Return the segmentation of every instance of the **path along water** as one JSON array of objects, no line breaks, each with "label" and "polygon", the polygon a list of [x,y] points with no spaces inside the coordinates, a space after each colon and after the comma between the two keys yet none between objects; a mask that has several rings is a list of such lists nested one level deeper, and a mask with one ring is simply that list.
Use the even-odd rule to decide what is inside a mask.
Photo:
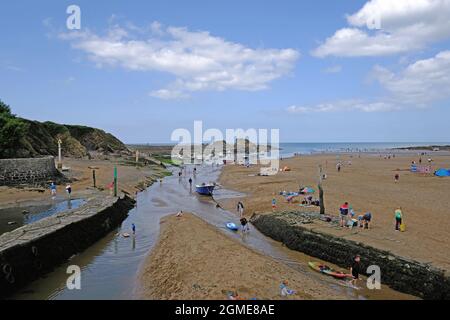
[{"label": "path along water", "polygon": [[[200,196],[195,193],[195,183],[200,184],[204,182],[217,181],[221,171],[220,167],[207,165],[197,167],[197,173],[191,191],[188,179],[192,177],[193,167],[188,167],[185,174],[179,179],[178,174],[179,169],[174,169],[174,175],[164,179],[162,183],[157,182],[137,196],[137,207],[130,211],[129,216],[118,230],[113,232],[45,277],[32,283],[12,298],[19,299],[134,299],[137,285],[137,278],[140,267],[158,239],[161,218],[170,214],[174,214],[180,210],[194,213],[212,225],[223,230],[228,235],[264,254],[272,257],[309,276],[314,277],[336,291],[343,293],[350,299],[385,298],[399,298],[403,295],[383,286],[383,290],[370,291],[366,289],[356,290],[342,286],[339,282],[310,270],[307,266],[307,262],[315,259],[288,249],[261,234],[254,228],[243,238],[240,233],[233,233],[226,230],[225,224],[231,221],[238,224],[239,220],[236,214],[217,208],[215,203],[209,198]],[[69,265],[78,265],[81,269],[81,290],[69,290],[66,286],[68,275],[66,271]],[[215,193],[216,199],[239,196],[241,194],[228,190],[218,189]],[[122,233],[131,233],[131,226],[134,222],[136,226],[136,235],[128,238],[123,238]]]}]

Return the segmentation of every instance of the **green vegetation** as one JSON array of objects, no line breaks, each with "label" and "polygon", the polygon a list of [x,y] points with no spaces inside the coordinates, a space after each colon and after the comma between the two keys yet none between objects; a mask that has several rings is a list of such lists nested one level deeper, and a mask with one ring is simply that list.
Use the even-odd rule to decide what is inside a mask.
[{"label": "green vegetation", "polygon": [[179,166],[181,165],[181,161],[177,161],[172,160],[171,156],[169,155],[153,155],[153,159],[154,158],[159,161],[163,163],[163,164],[175,166]]},{"label": "green vegetation", "polygon": [[14,155],[13,149],[23,138],[28,129],[28,125],[23,121],[19,118],[12,114],[9,106],[4,103],[0,100],[0,158],[9,157]]}]

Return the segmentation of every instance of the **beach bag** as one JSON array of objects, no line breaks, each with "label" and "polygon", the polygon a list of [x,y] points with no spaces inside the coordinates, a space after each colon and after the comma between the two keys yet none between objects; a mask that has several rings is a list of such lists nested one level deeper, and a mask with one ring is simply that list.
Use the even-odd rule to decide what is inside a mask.
[{"label": "beach bag", "polygon": [[403,222],[400,226],[400,230],[401,232],[405,232],[406,230],[406,226]]}]

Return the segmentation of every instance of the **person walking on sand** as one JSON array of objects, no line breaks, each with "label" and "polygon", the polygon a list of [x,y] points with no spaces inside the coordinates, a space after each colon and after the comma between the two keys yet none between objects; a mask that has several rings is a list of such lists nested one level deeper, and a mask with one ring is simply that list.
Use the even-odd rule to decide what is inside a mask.
[{"label": "person walking on sand", "polygon": [[400,230],[400,226],[402,225],[402,221],[403,217],[402,208],[400,207],[395,210],[395,230],[398,231]]},{"label": "person walking on sand", "polygon": [[68,195],[69,200],[71,198],[72,188],[70,184],[67,184],[66,189],[66,191]]},{"label": "person walking on sand", "polygon": [[244,206],[242,202],[240,200],[237,205],[237,211],[241,219],[242,217],[243,219],[244,213]]},{"label": "person walking on sand", "polygon": [[276,209],[276,200],[274,197],[272,200],[272,210],[275,211]]},{"label": "person walking on sand", "polygon": [[361,270],[360,261],[360,256],[358,255],[356,255],[350,268],[350,273],[352,274],[353,278],[351,281],[351,283],[354,287],[356,285],[356,281],[359,280],[359,275]]},{"label": "person walking on sand", "polygon": [[189,178],[190,191],[191,190],[192,192],[192,185],[193,181],[192,178]]},{"label": "person walking on sand", "polygon": [[347,218],[348,216],[349,210],[349,206],[348,202],[345,202],[340,208],[340,225],[341,227],[345,227]]},{"label": "person walking on sand", "polygon": [[394,178],[394,182],[397,183],[399,182],[399,174],[397,174],[399,173],[395,174]]}]

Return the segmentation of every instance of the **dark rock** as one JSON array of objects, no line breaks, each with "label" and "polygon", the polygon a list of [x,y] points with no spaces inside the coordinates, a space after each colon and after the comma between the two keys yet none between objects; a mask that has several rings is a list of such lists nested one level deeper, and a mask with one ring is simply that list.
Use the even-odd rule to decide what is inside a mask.
[{"label": "dark rock", "polygon": [[360,254],[362,262],[362,270],[366,270],[371,265],[378,265],[381,269],[382,282],[399,291],[426,299],[450,299],[450,279],[444,271],[416,261],[409,260],[382,250],[349,240],[331,235],[309,230],[299,224],[294,225],[285,220],[285,214],[272,213],[274,214],[252,215],[251,222],[256,228],[265,235],[284,244],[289,248],[337,265],[347,269],[351,264],[353,256]]}]

